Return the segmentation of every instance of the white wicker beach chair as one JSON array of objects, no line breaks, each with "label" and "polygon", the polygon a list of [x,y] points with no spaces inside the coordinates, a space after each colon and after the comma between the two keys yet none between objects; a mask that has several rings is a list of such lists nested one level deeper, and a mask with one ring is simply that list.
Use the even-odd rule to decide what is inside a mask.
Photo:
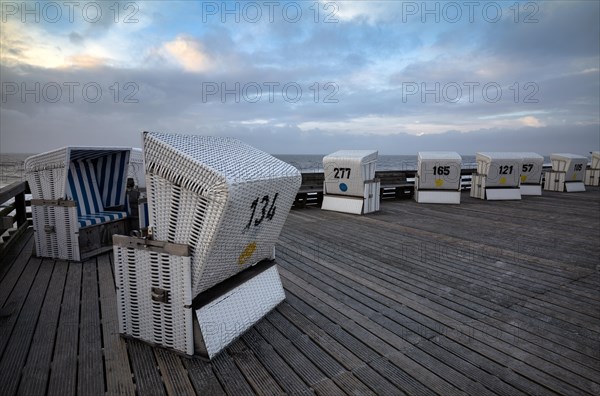
[{"label": "white wicker beach chair", "polygon": [[477,172],[473,174],[471,186],[470,196],[475,198],[491,200],[521,200],[520,185],[520,179],[523,157],[521,153],[499,152],[480,152],[476,154]]},{"label": "white wicker beach chair", "polygon": [[375,172],[378,152],[374,150],[340,150],[324,157],[323,161],[324,173],[324,192],[322,209],[357,214],[365,214],[379,210],[380,182],[375,177]]},{"label": "white wicker beach chair", "polygon": [[591,165],[590,169],[586,169],[585,185],[594,186],[600,186],[600,151],[596,151],[592,153],[592,158]]},{"label": "white wicker beach chair", "polygon": [[39,256],[78,261],[110,249],[112,234],[127,232],[124,220],[127,216],[125,209],[126,175],[130,148],[66,147],[27,158],[25,162],[26,177],[32,193],[32,214],[35,233],[36,252]]},{"label": "white wicker beach chair", "polygon": [[544,190],[563,192],[581,192],[586,191],[584,181],[586,173],[588,158],[580,155],[564,153],[552,154],[550,156],[552,164],[552,170],[545,172]]},{"label": "white wicker beach chair", "polygon": [[460,204],[461,179],[461,172],[462,158],[457,152],[418,152],[417,173],[415,180],[414,199],[420,203],[435,203]]},{"label": "white wicker beach chair", "polygon": [[523,161],[521,168],[520,179],[520,191],[522,196],[538,196],[542,195],[542,174],[544,161],[544,157],[536,153],[526,152],[528,153],[521,153]]},{"label": "white wicker beach chair", "polygon": [[285,298],[276,267],[273,263],[274,247],[301,183],[301,175],[297,169],[265,153],[234,139],[144,132],[143,137],[150,224],[152,241],[130,238],[115,238],[115,271],[118,286],[120,333],[191,355],[196,354],[211,358]]}]

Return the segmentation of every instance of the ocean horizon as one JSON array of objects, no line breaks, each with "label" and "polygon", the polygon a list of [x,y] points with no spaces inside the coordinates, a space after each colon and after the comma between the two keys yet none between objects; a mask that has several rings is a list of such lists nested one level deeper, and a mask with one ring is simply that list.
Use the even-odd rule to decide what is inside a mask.
[{"label": "ocean horizon", "polygon": [[[24,159],[37,153],[0,153],[0,188],[18,181],[23,181],[25,176],[24,169]],[[314,173],[323,171],[322,160],[326,154],[272,154],[272,155],[293,166],[303,173]],[[404,170],[415,170],[417,163],[417,155],[380,155],[377,162],[377,170],[381,171]],[[475,154],[471,155],[462,155],[462,167],[467,169],[476,167]],[[549,155],[544,155],[545,164],[550,164],[550,160]]]}]

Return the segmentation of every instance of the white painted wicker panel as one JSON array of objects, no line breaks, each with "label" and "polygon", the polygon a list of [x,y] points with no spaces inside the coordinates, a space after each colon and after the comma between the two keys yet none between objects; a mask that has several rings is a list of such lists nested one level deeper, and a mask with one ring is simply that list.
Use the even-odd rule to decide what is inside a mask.
[{"label": "white painted wicker panel", "polygon": [[[230,198],[225,209],[221,222],[215,225],[214,244],[208,239],[199,238],[193,241],[196,247],[194,251],[207,252],[205,265],[201,269],[194,265],[193,280],[193,289],[195,293],[199,293],[238,272],[264,259],[272,258],[275,244],[282,229],[298,189],[299,185],[288,179],[282,179],[263,183],[246,185],[242,188],[232,189]],[[270,208],[274,209],[272,218],[268,219]],[[268,202],[264,201],[264,197],[269,197]],[[256,210],[252,207],[256,201]],[[257,226],[256,222],[262,219]]]},{"label": "white painted wicker panel", "polygon": [[564,192],[565,178],[565,172],[546,171],[545,173],[544,190],[560,192]]},{"label": "white painted wicker panel", "polygon": [[455,191],[443,190],[439,191],[431,190],[415,190],[415,200],[419,203],[447,204],[460,204],[460,198],[461,194],[460,191]]},{"label": "white painted wicker panel", "polygon": [[540,184],[521,184],[520,188],[521,196],[541,196],[542,194],[542,185]]},{"label": "white painted wicker panel", "polygon": [[583,181],[584,179],[588,161],[587,158],[579,155],[559,153],[560,154],[551,154],[550,156],[552,163],[552,170],[555,171],[565,172],[565,182],[578,181]]},{"label": "white painted wicker panel", "polygon": [[418,156],[417,173],[419,180],[418,189],[445,190],[457,190],[460,188],[461,176],[461,158],[459,154],[454,152],[419,152]]},{"label": "white painted wicker panel", "polygon": [[[146,250],[113,246],[115,266],[119,327],[119,332],[137,338],[191,355],[194,353],[193,330],[193,315],[191,307],[192,297],[191,292],[190,257],[178,256]],[[169,300],[165,303],[152,300],[152,287],[163,289],[167,291]]]},{"label": "white painted wicker panel", "polygon": [[130,154],[128,170],[128,178],[132,178],[134,180],[134,184],[140,188],[146,188],[145,173],[143,157],[143,152],[141,148],[132,148]]},{"label": "white painted wicker panel", "polygon": [[[274,245],[284,224],[301,182],[301,175],[295,168],[262,152],[233,139],[144,133],[144,147],[150,224],[154,228],[154,239],[189,245],[192,259],[192,288],[194,296],[244,269],[266,258],[271,258]],[[222,163],[216,164],[217,159],[212,157],[218,154]],[[255,169],[246,169],[249,165]]]},{"label": "white painted wicker panel", "polygon": [[333,195],[324,195],[321,209],[346,213],[361,215],[363,211],[364,202],[364,198],[352,197],[348,197]]},{"label": "white painted wicker panel", "polygon": [[493,189],[486,189],[485,193],[487,200],[520,200],[521,198],[520,188],[495,188]]},{"label": "white painted wicker panel", "polygon": [[585,186],[583,182],[566,182],[565,184],[565,188],[566,192],[584,192],[586,191]]},{"label": "white painted wicker panel", "polygon": [[188,189],[199,192],[204,188],[210,188],[221,183],[233,184],[261,180],[268,180],[285,176],[293,177],[299,173],[296,168],[264,152],[233,138],[191,135],[183,135],[152,132],[144,132],[143,136],[146,171],[151,170],[155,173],[162,174],[168,179]]},{"label": "white painted wicker panel", "polygon": [[196,311],[198,321],[209,358],[214,356],[262,318],[286,298],[276,266],[273,266],[265,271],[218,298]]},{"label": "white painted wicker panel", "polygon": [[78,222],[77,211],[76,207],[55,207],[56,225],[56,235],[58,243],[59,253],[58,258],[65,258],[69,260],[80,261],[79,236],[78,232],[79,228]]},{"label": "white painted wicker panel", "polygon": [[43,257],[58,257],[58,251],[57,240],[54,233],[50,232],[46,232],[46,227],[50,227],[56,223],[54,213],[54,208],[45,206],[33,206],[31,207],[34,230],[34,237],[37,255]]},{"label": "white painted wicker panel", "polygon": [[544,157],[535,153],[522,153],[523,163],[521,169],[521,183],[532,184],[541,184],[542,173],[544,160]]},{"label": "white painted wicker panel", "polygon": [[332,194],[350,196],[362,197],[364,190],[364,181],[371,180],[375,177],[376,164],[378,153],[374,150],[343,150],[331,154],[323,158],[323,164],[325,181],[324,184],[326,194]]},{"label": "white painted wicker panel", "polygon": [[523,161],[522,157],[520,153],[490,152],[484,152],[476,154],[477,168],[477,173],[486,177],[486,183],[487,187],[518,187],[520,183],[520,174]]},{"label": "white painted wicker panel", "polygon": [[599,186],[600,184],[600,169],[588,169],[587,171],[586,169],[585,185],[592,186]]},{"label": "white painted wicker panel", "polygon": [[473,174],[472,176],[470,194],[471,197],[481,199],[485,199],[485,176],[478,174]]},{"label": "white painted wicker panel", "polygon": [[46,257],[76,261],[80,261],[80,256],[78,238],[78,228],[76,207],[40,206],[32,205],[32,216],[35,233],[36,254],[42,257]]},{"label": "white painted wicker panel", "polygon": [[380,180],[375,182],[371,182],[365,183],[364,203],[363,208],[363,214],[375,212],[379,210],[380,204]]},{"label": "white painted wicker panel", "polygon": [[593,153],[592,151],[591,169],[600,169],[600,151],[594,151]]},{"label": "white painted wicker panel", "polygon": [[31,190],[33,199],[60,199],[65,198],[66,169],[65,165],[66,157],[66,150],[52,152],[48,157],[48,162],[43,162],[38,156],[30,157],[25,160],[25,175]]}]

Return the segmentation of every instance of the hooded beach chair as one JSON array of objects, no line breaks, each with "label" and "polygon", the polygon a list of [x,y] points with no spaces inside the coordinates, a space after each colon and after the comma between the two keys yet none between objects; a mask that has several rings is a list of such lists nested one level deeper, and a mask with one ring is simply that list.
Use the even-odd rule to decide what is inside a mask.
[{"label": "hooded beach chair", "polygon": [[148,239],[120,236],[114,236],[115,273],[119,313],[119,330],[123,335],[133,337],[189,355],[198,355],[211,358],[281,302],[285,296],[274,260],[274,247],[301,183],[301,175],[296,168],[235,139],[216,137],[178,135],[144,132],[142,136],[150,223]]},{"label": "hooded beach chair", "polygon": [[375,150],[340,150],[324,157],[323,161],[324,175],[324,192],[322,209],[355,214],[365,214],[378,211],[380,202],[380,181],[375,178],[376,163],[379,153]]},{"label": "hooded beach chair", "polygon": [[415,179],[414,199],[420,203],[435,203],[460,204],[461,190],[461,170],[462,158],[457,152],[418,152],[417,173]]},{"label": "hooded beach chair", "polygon": [[479,152],[476,154],[477,172],[472,175],[472,181],[471,185],[470,196],[474,198],[489,200],[521,200],[521,194],[520,186],[523,157],[521,153],[501,152]]},{"label": "hooded beach chair", "polygon": [[125,192],[130,148],[65,147],[30,157],[25,160],[25,171],[32,195],[32,214],[35,236],[36,252],[38,256],[78,261],[110,249],[113,233],[122,234],[126,232]]},{"label": "hooded beach chair", "polygon": [[582,192],[586,191],[584,181],[586,174],[588,161],[587,157],[575,154],[565,153],[550,154],[552,169],[545,172],[544,179],[544,190],[563,192]]},{"label": "hooded beach chair", "polygon": [[536,153],[529,152],[521,153],[523,160],[520,173],[520,191],[522,196],[542,196],[542,180],[544,157]]},{"label": "hooded beach chair", "polygon": [[585,185],[592,186],[600,186],[600,151],[596,151],[592,153],[592,158],[591,165],[590,169],[586,169]]}]

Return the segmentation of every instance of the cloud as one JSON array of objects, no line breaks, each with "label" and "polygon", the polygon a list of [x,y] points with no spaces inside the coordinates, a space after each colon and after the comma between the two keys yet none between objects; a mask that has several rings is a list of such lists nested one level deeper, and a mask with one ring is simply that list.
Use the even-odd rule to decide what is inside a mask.
[{"label": "cloud", "polygon": [[74,44],[74,45],[78,45],[83,43],[85,39],[83,36],[76,32],[71,32],[68,37],[69,37],[70,42]]},{"label": "cloud", "polygon": [[109,62],[106,58],[91,55],[83,54],[67,56],[61,68],[96,68],[104,66]]},{"label": "cloud", "polygon": [[57,67],[63,65],[65,55],[61,47],[61,40],[49,40],[44,38],[44,34],[38,25],[31,26],[27,29],[19,22],[12,21],[2,22],[2,29],[0,29],[0,52],[3,54],[0,60],[1,64],[11,66],[23,64],[47,68]]},{"label": "cloud", "polygon": [[[57,83],[64,88],[61,101],[33,100],[34,95],[6,94],[1,101],[2,151],[20,151],[26,143],[32,151],[68,144],[139,144],[140,129],[236,136],[271,152],[327,152],[340,146],[378,146],[397,153],[442,146],[456,151],[460,142],[468,153],[479,149],[495,150],[528,140],[528,150],[572,143],[574,148],[592,144],[589,133],[599,126],[600,61],[597,38],[576,26],[586,26],[598,13],[598,5],[539,2],[539,23],[522,26],[511,22],[511,13],[499,23],[405,23],[398,19],[399,5],[394,2],[340,2],[340,23],[315,23],[307,2],[303,20],[293,24],[280,20],[269,24],[265,14],[262,23],[222,23],[218,16],[203,24],[198,4],[153,2],[139,3],[138,24],[106,24],[98,28],[85,25],[2,24],[1,80],[16,88]],[[221,91],[204,101],[203,90],[206,82],[231,90],[252,82],[263,86],[262,99],[254,103]],[[286,83],[298,83],[303,89],[301,100],[294,102],[284,99],[281,90]],[[402,86],[408,81],[431,90],[439,83],[441,92],[407,95]],[[102,89],[102,98],[92,103],[81,92],[86,83],[97,83]],[[503,94],[496,102],[481,94],[484,83],[497,83]],[[462,86],[462,99],[452,102],[453,90],[444,91],[444,84],[456,83]],[[324,88],[327,82],[336,83],[335,103],[323,102],[333,90]],[[76,82],[75,101],[68,101],[66,82]],[[560,34],[568,34],[576,49],[565,49]],[[572,142],[571,128],[582,128],[581,142]],[[271,100],[265,82],[278,83]],[[464,82],[478,82],[472,97]],[[544,132],[553,138],[529,142],[529,137],[543,138]],[[539,48],[533,50],[534,41],[528,35],[535,35]],[[126,104],[126,97],[138,101]]]},{"label": "cloud", "polygon": [[519,120],[524,126],[533,127],[541,127],[545,125],[540,121],[540,120],[535,117],[531,116],[525,116],[527,117],[519,118]]},{"label": "cloud", "polygon": [[167,53],[187,71],[196,72],[201,72],[209,70],[213,67],[213,62],[208,54],[205,52],[203,44],[198,40],[185,36],[178,36],[173,40],[166,43],[163,46]]}]

